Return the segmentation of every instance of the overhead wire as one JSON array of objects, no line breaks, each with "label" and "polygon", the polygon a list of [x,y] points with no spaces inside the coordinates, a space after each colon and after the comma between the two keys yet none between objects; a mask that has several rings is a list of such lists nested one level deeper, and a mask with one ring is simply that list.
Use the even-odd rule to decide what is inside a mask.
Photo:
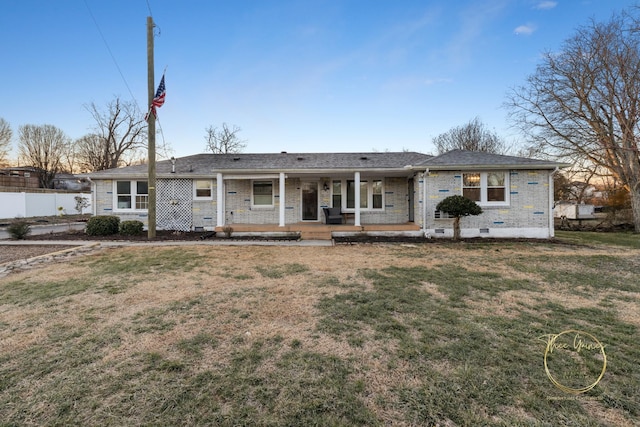
[{"label": "overhead wire", "polygon": [[[83,0],[85,5],[108,52],[119,74],[133,101],[138,113],[142,115],[141,111],[142,111],[137,100],[132,91],[122,70],[99,25],[93,13],[86,0]],[[159,119],[157,116],[156,119],[162,140],[162,146],[166,148],[166,144],[162,127]],[[153,20],[153,15],[149,0],[146,0],[146,4],[150,15]],[[158,30],[158,35],[161,33]],[[155,26],[159,29],[159,27]]]},{"label": "overhead wire", "polygon": [[121,68],[102,31],[94,15],[86,0],[83,1],[85,5],[104,44],[111,58],[123,81],[125,86],[139,111],[142,111],[123,73]]}]

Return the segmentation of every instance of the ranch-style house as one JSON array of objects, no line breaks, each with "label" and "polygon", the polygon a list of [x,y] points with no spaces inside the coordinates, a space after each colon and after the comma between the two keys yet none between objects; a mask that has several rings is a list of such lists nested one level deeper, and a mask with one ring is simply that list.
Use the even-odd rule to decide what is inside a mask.
[{"label": "ranch-style house", "polygon": [[[429,237],[452,237],[452,219],[435,208],[445,197],[458,194],[476,201],[484,209],[481,215],[463,218],[461,224],[461,237],[528,238],[553,238],[553,175],[563,164],[555,162],[480,152],[455,150],[436,156],[413,152],[218,154],[201,154],[156,162],[157,229],[188,231],[220,231],[230,225],[234,233],[271,234],[299,233],[304,238],[322,238],[359,233],[418,235]],[[91,173],[94,215],[117,215],[123,220],[138,219],[146,224],[148,209],[148,165],[136,165]]]}]

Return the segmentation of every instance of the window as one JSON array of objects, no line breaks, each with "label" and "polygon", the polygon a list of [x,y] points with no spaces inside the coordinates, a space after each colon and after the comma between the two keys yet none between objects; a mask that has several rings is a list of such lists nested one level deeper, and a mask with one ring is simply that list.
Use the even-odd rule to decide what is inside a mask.
[{"label": "window", "polygon": [[332,186],[332,193],[333,191],[332,200],[332,206],[335,207],[341,207],[342,205],[341,181],[333,181]]},{"label": "window", "polygon": [[116,181],[116,206],[118,210],[148,210],[148,185],[147,181]]},{"label": "window", "polygon": [[374,180],[372,183],[372,209],[383,209],[383,201],[382,180]]},{"label": "window", "polygon": [[462,173],[462,192],[463,196],[480,204],[488,205],[495,204],[499,204],[503,205],[507,203],[507,176],[505,172],[487,172],[475,173]]},{"label": "window", "polygon": [[505,202],[506,198],[505,173],[487,173],[487,202]]},{"label": "window", "polygon": [[463,173],[463,195],[464,197],[477,202],[481,201],[481,177],[480,173]]},{"label": "window", "polygon": [[253,181],[253,199],[252,206],[273,206],[273,181]]},{"label": "window", "polygon": [[194,180],[195,195],[195,199],[212,199],[212,184],[211,180]]},{"label": "window", "polygon": [[[377,180],[369,181],[365,180],[360,182],[360,194],[359,207],[366,210],[375,209],[383,209],[383,180]],[[355,209],[355,180],[346,180],[347,192],[346,209]],[[334,208],[337,206],[334,199]]]}]

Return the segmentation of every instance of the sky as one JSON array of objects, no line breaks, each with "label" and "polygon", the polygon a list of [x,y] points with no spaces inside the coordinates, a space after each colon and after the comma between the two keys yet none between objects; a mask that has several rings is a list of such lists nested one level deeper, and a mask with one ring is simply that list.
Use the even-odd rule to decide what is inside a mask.
[{"label": "sky", "polygon": [[0,0],[0,37],[3,59],[0,69],[0,114],[13,128],[14,159],[19,125],[48,124],[58,127],[74,140],[92,132],[95,122],[87,108],[92,103],[103,109],[116,98],[137,104],[143,115],[147,108],[147,17],[151,15],[156,26],[154,40],[155,87],[165,71],[166,103],[158,110],[159,140],[170,145],[176,158],[205,152],[207,127],[239,126],[238,137],[246,141],[245,152],[327,152],[414,151],[434,154],[433,138],[478,117],[486,127],[515,147],[524,140],[510,125],[504,103],[510,89],[525,84],[527,76],[533,74],[543,52],[560,50],[563,42],[591,20],[606,21],[612,13],[635,4],[636,0],[186,0]]}]

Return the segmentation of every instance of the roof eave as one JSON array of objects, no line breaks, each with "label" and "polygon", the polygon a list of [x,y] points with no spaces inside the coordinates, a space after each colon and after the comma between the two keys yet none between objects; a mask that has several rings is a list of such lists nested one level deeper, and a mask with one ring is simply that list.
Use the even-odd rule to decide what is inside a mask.
[{"label": "roof eave", "polygon": [[512,170],[530,170],[535,169],[548,170],[569,167],[569,164],[561,163],[544,163],[542,164],[503,164],[505,165],[487,164],[461,165],[425,165],[414,167],[417,170],[423,170],[428,169],[432,171],[437,170],[503,170],[507,169]]}]

